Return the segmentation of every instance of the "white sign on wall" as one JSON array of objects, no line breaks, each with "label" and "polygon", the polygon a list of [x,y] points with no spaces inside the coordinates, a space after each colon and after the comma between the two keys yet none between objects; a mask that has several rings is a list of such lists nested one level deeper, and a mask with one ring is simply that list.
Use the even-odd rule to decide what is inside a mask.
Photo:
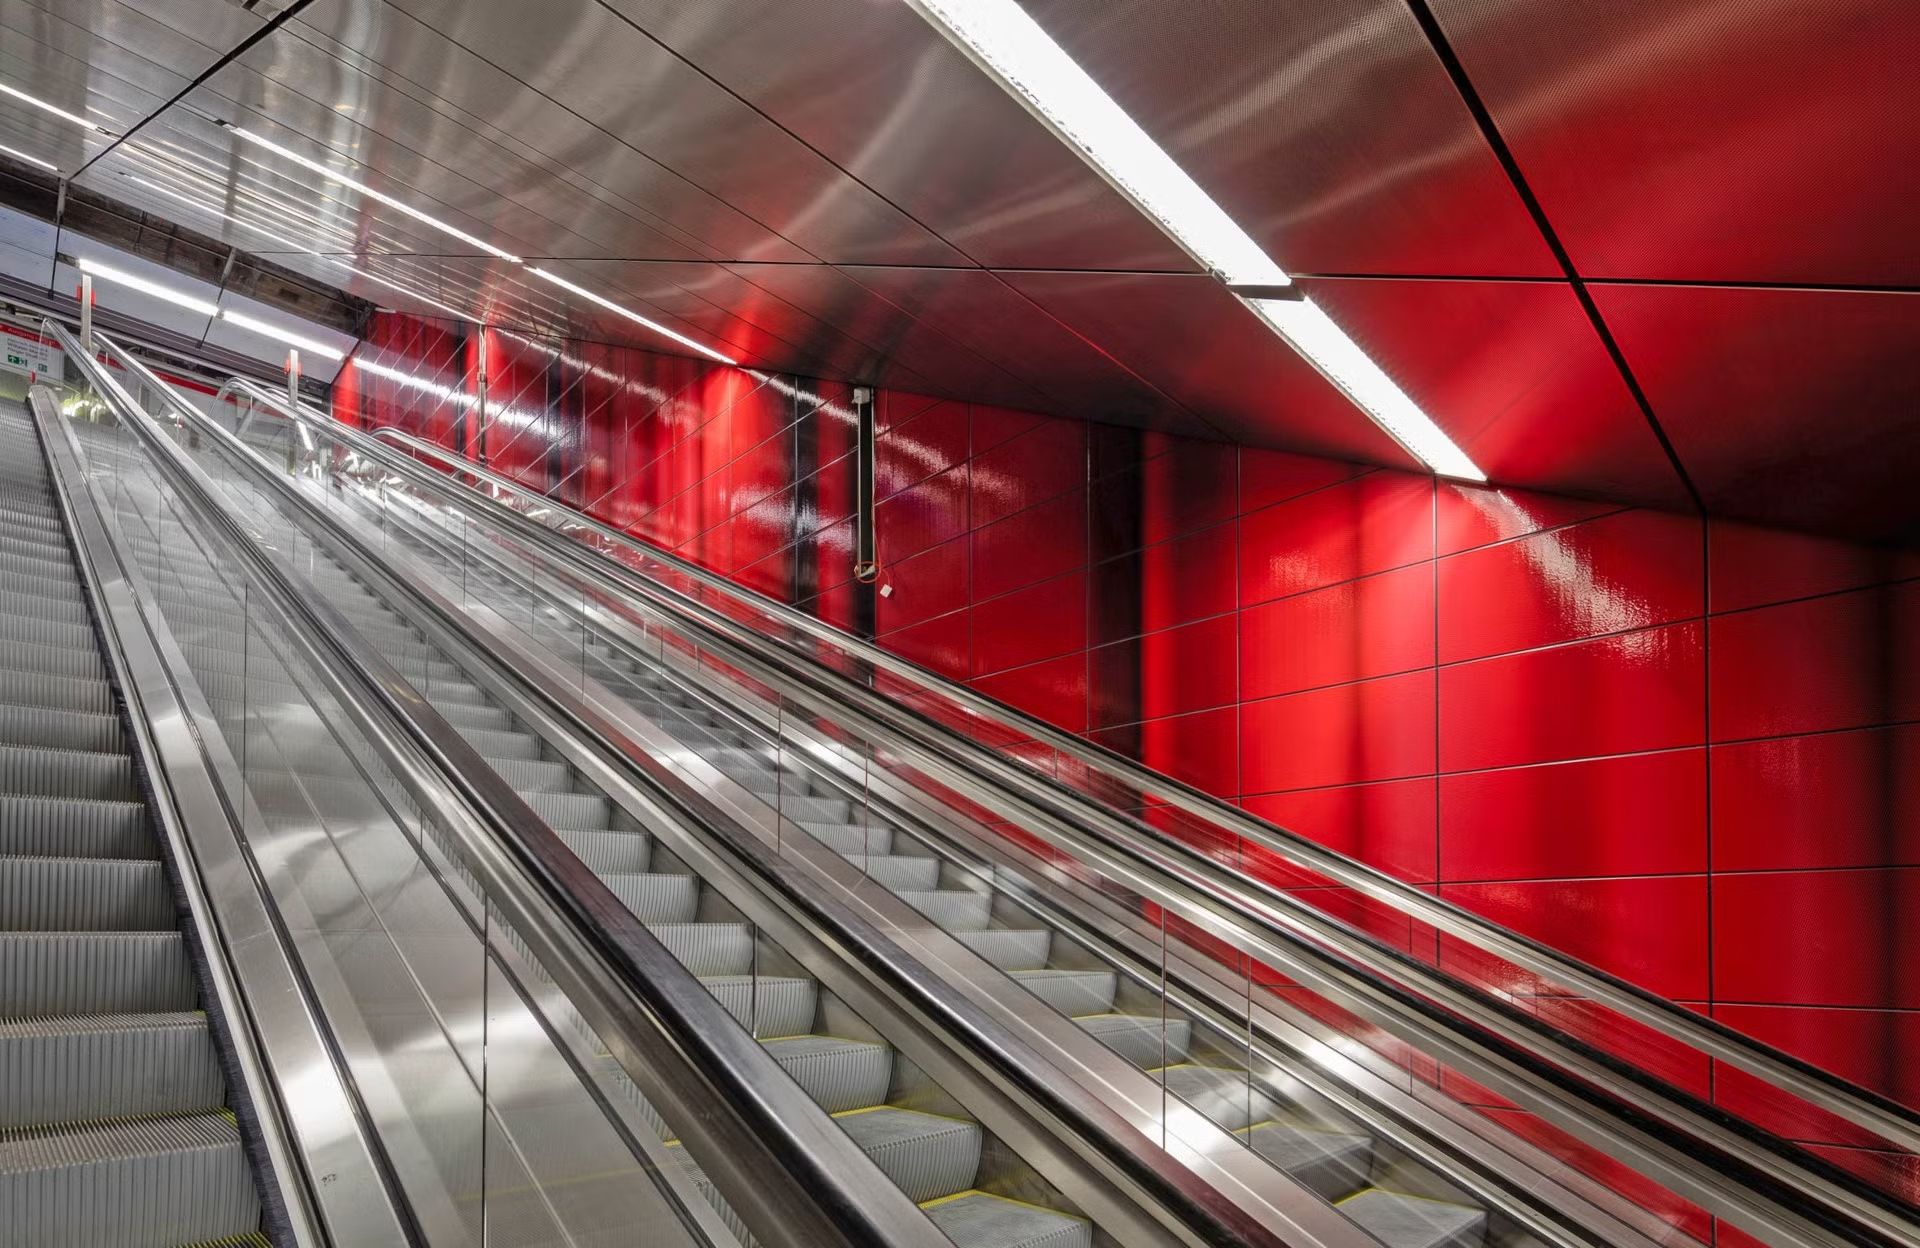
[{"label": "white sign on wall", "polygon": [[54,343],[28,331],[6,325],[0,325],[0,366],[12,371],[35,376],[43,380],[60,381],[64,371],[64,354]]}]

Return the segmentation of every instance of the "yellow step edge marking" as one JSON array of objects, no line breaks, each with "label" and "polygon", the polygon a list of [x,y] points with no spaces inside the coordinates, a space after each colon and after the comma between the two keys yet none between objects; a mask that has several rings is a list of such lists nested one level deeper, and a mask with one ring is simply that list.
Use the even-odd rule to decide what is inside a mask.
[{"label": "yellow step edge marking", "polygon": [[914,1109],[888,1103],[883,1103],[877,1105],[835,1112],[829,1115],[835,1119],[839,1119],[886,1110],[912,1114],[929,1118],[978,1126],[977,1120],[924,1110]]},{"label": "yellow step edge marking", "polygon": [[927,1211],[948,1203],[976,1196],[1058,1217],[1086,1222],[1085,1218],[1051,1207],[978,1189],[967,1189],[949,1195],[921,1202],[918,1207]]},{"label": "yellow step edge marking", "polygon": [[1405,1200],[1436,1204],[1453,1209],[1461,1209],[1476,1212],[1485,1212],[1473,1206],[1453,1201],[1407,1193],[1370,1185],[1354,1192],[1333,1202],[1337,1208],[1368,1193],[1376,1191]]}]

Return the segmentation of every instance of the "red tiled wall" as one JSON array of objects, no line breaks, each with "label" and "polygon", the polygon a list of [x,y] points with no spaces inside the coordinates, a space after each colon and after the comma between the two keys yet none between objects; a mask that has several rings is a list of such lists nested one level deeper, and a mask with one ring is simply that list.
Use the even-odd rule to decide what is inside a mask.
[{"label": "red tiled wall", "polygon": [[[1920,581],[1920,557],[1690,517],[1492,488],[882,391],[877,479],[879,550],[890,595],[871,600],[873,632],[889,648],[1613,971],[1913,1104],[1920,1100],[1920,962],[1900,955],[1920,936]],[[495,466],[845,627],[864,623],[851,577],[852,433],[844,386],[805,382],[824,405],[731,368],[571,342],[561,360],[489,331],[491,402],[484,456]],[[475,349],[431,324],[388,317],[370,358],[470,390]],[[414,425],[453,441],[466,408],[347,369],[341,414]]]}]

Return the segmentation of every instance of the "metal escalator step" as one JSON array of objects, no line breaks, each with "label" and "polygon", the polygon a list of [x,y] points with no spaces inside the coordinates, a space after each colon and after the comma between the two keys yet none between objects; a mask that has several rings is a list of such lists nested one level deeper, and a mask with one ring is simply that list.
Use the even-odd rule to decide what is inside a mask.
[{"label": "metal escalator step", "polygon": [[1152,1068],[1182,1061],[1187,1055],[1191,1041],[1191,1022],[1183,1018],[1135,1015],[1122,1013],[1104,1013],[1075,1018],[1076,1024],[1114,1051],[1140,1067]]},{"label": "metal escalator step", "polygon": [[467,682],[448,681],[438,683],[432,688],[430,701],[437,709],[448,703],[461,705],[480,706],[492,705],[492,700],[479,687]]},{"label": "metal escalator step", "polygon": [[477,706],[455,703],[436,704],[435,709],[454,727],[461,730],[474,729],[490,731],[504,731],[510,728],[512,723],[511,715],[503,708],[496,706]]},{"label": "metal escalator step", "polygon": [[91,646],[83,648],[49,646],[25,642],[11,642],[0,653],[0,663],[12,670],[38,672],[64,676],[105,679],[106,672],[98,651]]},{"label": "metal escalator step", "polygon": [[131,757],[125,754],[91,752],[0,744],[0,792],[57,797],[132,800],[139,796],[134,780]]},{"label": "metal escalator step", "polygon": [[899,897],[944,930],[952,932],[977,932],[985,930],[990,920],[993,900],[992,894],[968,890],[951,889],[929,891],[909,890],[896,893]]},{"label": "metal escalator step", "polygon": [[1172,1092],[1214,1122],[1230,1130],[1238,1130],[1276,1117],[1277,1108],[1272,1100],[1250,1084],[1247,1072],[1182,1062],[1151,1072]]},{"label": "metal escalator step", "polygon": [[569,791],[573,781],[572,770],[566,762],[554,760],[503,758],[498,759],[488,758],[489,765],[516,791],[524,795],[539,792],[555,793]]},{"label": "metal escalator step", "polygon": [[733,1018],[754,1035],[772,1037],[792,1036],[812,1030],[816,1013],[818,989],[814,980],[800,977],[739,975],[701,975],[702,982]]},{"label": "metal escalator step", "polygon": [[135,802],[0,795],[0,855],[143,859],[155,857],[157,848],[144,804]]},{"label": "metal escalator step", "polygon": [[937,858],[898,855],[864,854],[856,852],[842,855],[850,865],[861,871],[881,886],[891,891],[936,889],[939,880],[941,864]]},{"label": "metal escalator step", "polygon": [[780,794],[776,804],[774,792],[770,791],[758,794],[767,804],[775,806],[784,817],[797,823],[847,823],[851,816],[851,803],[845,799],[829,798],[786,792]]},{"label": "metal escalator step", "polygon": [[557,834],[591,871],[597,873],[645,873],[651,862],[651,837],[644,833],[633,833],[605,830],[583,831],[557,828]]},{"label": "metal escalator step", "polygon": [[1119,980],[1115,972],[1094,970],[1086,971],[1044,967],[1039,969],[1014,972],[1013,977],[1048,1004],[1067,1015],[1083,1015],[1103,1013],[1111,1011]]},{"label": "metal escalator step", "polygon": [[118,716],[98,713],[62,711],[57,709],[0,704],[0,744],[7,744],[110,753],[126,751],[125,734]]},{"label": "metal escalator step", "polygon": [[84,601],[77,597],[44,595],[34,591],[31,587],[9,583],[5,589],[0,589],[0,613],[73,623],[87,623],[89,619],[88,609]]},{"label": "metal escalator step", "polygon": [[977,1122],[888,1106],[835,1114],[835,1121],[899,1188],[918,1203],[972,1188],[978,1174],[984,1133]]},{"label": "metal escalator step", "polygon": [[196,989],[180,932],[0,932],[0,1017],[190,1011],[196,1006]]},{"label": "metal escalator step", "polygon": [[646,924],[671,924],[692,923],[698,910],[701,888],[700,881],[690,874],[609,873],[600,877],[629,910]]},{"label": "metal escalator step", "polygon": [[45,572],[8,571],[6,578],[7,587],[16,592],[48,599],[84,603],[85,595],[76,573],[70,565],[63,574],[51,569],[53,565],[48,565],[50,570]]},{"label": "metal escalator step", "polygon": [[95,1015],[0,1021],[0,1128],[218,1110],[224,1102],[224,1083],[203,1013],[169,1014]]},{"label": "metal escalator step", "polygon": [[489,759],[534,759],[540,756],[541,742],[531,733],[477,729],[467,729],[460,733],[476,750]]},{"label": "metal escalator step", "polygon": [[649,930],[673,956],[695,975],[700,977],[746,975],[752,971],[754,951],[752,930],[746,923],[728,922],[700,923],[679,922],[648,924]]},{"label": "metal escalator step", "polygon": [[777,1063],[795,1080],[822,1109],[832,1113],[875,1106],[885,1102],[893,1068],[893,1051],[885,1045],[821,1035],[803,1035],[768,1039],[762,1043]]},{"label": "metal escalator step", "polygon": [[1373,1143],[1369,1136],[1301,1127],[1282,1122],[1257,1122],[1243,1134],[1255,1151],[1329,1201],[1337,1200],[1368,1184],[1372,1167]]},{"label": "metal escalator step", "polygon": [[0,857],[0,928],[11,931],[60,932],[153,932],[172,928],[177,919],[160,862],[156,860],[67,858],[63,857]]},{"label": "metal escalator step", "polygon": [[964,931],[954,933],[955,938],[972,949],[975,953],[999,969],[1011,972],[1044,968],[1050,954],[1053,933],[1045,929],[990,929],[982,931]]},{"label": "metal escalator step", "polygon": [[0,613],[0,643],[8,644],[19,642],[58,647],[93,648],[96,644],[95,634],[89,625]]},{"label": "metal escalator step", "polygon": [[837,852],[844,854],[868,853],[884,854],[892,852],[894,835],[893,828],[878,824],[864,825],[857,824],[795,820],[807,833]]},{"label": "metal escalator step", "polygon": [[1339,1210],[1388,1248],[1465,1248],[1483,1243],[1487,1218],[1484,1211],[1467,1206],[1370,1187],[1336,1203]]},{"label": "metal escalator step", "polygon": [[602,830],[607,827],[611,816],[611,805],[606,798],[596,794],[567,792],[561,793],[535,792],[524,795],[528,805],[546,822],[557,830],[574,830],[585,831]]},{"label": "metal escalator step", "polygon": [[0,665],[0,703],[89,713],[110,714],[115,710],[111,686],[106,681],[9,670]]},{"label": "metal escalator step", "polygon": [[969,1190],[922,1204],[923,1209],[941,1232],[962,1248],[1092,1248],[1093,1228],[1090,1220],[978,1190]]},{"label": "metal escalator step", "polygon": [[75,571],[70,553],[63,544],[50,542],[43,544],[0,540],[0,575],[18,571],[45,576],[60,576],[63,572],[70,575]]},{"label": "metal escalator step", "polygon": [[261,1210],[236,1124],[225,1112],[0,1132],[0,1208],[6,1208],[9,1242],[56,1248],[99,1248],[103,1245],[179,1245],[246,1234],[258,1230]]}]

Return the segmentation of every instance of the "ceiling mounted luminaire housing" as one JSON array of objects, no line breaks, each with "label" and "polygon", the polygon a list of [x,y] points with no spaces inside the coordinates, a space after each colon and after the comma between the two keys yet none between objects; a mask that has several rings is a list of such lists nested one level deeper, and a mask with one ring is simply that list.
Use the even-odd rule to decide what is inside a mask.
[{"label": "ceiling mounted luminaire housing", "polygon": [[1293,300],[1255,299],[1247,302],[1264,320],[1409,452],[1441,476],[1472,481],[1486,481],[1485,475],[1473,462],[1346,333],[1309,298]]},{"label": "ceiling mounted luminaire housing", "polygon": [[1290,280],[1282,268],[1013,0],[909,0],[925,17],[1000,81],[1203,265],[1229,284],[1286,285]]},{"label": "ceiling mounted luminaire housing", "polygon": [[95,132],[106,134],[111,133],[89,118],[68,111],[56,105],[25,92],[4,82],[0,82],[0,94],[17,99],[29,105]]},{"label": "ceiling mounted luminaire housing", "polygon": [[907,0],[921,15],[1030,110],[1180,244],[1413,456],[1439,475],[1479,481],[1486,476],[1348,336],[1294,286],[1291,277],[1013,0]]},{"label": "ceiling mounted luminaire housing", "polygon": [[555,274],[540,268],[529,266],[530,272],[584,299],[646,327],[651,330],[719,362],[737,366],[737,360],[702,344],[644,316]]},{"label": "ceiling mounted luminaire housing", "polygon": [[243,329],[281,342],[325,359],[337,361],[344,359],[344,352],[336,348],[306,337],[273,323],[238,312],[231,308],[220,310],[220,319]]},{"label": "ceiling mounted luminaire housing", "polygon": [[51,162],[4,144],[0,144],[0,153],[34,166],[58,173],[58,167]]},{"label": "ceiling mounted luminaire housing", "polygon": [[338,170],[244,128],[222,122],[234,135],[350,188],[426,224],[439,231],[503,260],[517,264],[522,262],[521,258],[497,247],[394,197],[379,191]]},{"label": "ceiling mounted luminaire housing", "polygon": [[89,276],[143,293],[208,317],[216,316],[220,310],[214,302],[193,296],[131,273],[82,257],[75,261],[76,268]]}]

